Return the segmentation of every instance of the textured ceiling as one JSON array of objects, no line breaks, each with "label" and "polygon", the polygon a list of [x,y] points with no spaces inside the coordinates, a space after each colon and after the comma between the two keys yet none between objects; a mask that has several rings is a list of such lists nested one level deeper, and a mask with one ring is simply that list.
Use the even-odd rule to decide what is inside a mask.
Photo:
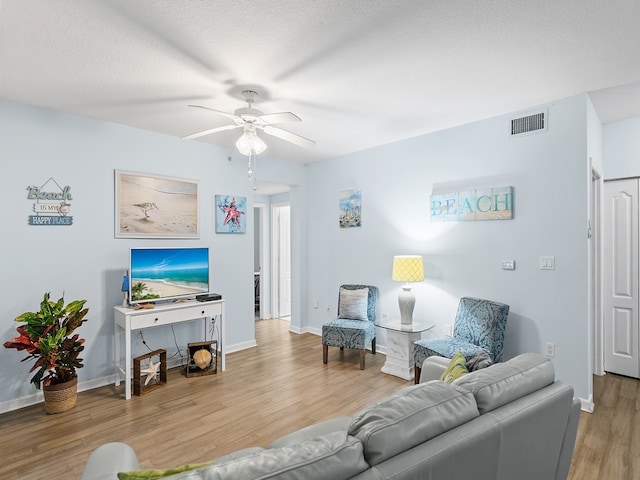
[{"label": "textured ceiling", "polygon": [[[340,155],[517,110],[589,91],[603,123],[640,115],[640,3],[636,0],[597,1],[587,0],[449,0],[179,0],[0,0],[0,98],[164,133],[178,137],[229,123],[228,119],[213,112],[186,106],[195,103],[230,112],[244,105],[240,91],[249,87],[260,94],[256,107],[267,113],[290,111],[302,118],[302,123],[280,125],[290,131],[315,140],[318,144],[309,151],[263,134],[269,148],[265,154],[307,163]],[[232,147],[239,134],[236,129],[192,140]]]}]

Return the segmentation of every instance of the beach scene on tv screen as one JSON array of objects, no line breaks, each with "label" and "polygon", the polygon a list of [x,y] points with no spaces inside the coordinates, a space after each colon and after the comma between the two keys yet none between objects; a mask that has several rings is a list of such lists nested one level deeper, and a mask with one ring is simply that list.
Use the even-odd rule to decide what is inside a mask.
[{"label": "beach scene on tv screen", "polygon": [[171,298],[194,295],[208,292],[209,271],[208,266],[208,248],[190,248],[188,249],[132,249],[131,254],[131,301],[135,302],[161,300],[167,298]]}]

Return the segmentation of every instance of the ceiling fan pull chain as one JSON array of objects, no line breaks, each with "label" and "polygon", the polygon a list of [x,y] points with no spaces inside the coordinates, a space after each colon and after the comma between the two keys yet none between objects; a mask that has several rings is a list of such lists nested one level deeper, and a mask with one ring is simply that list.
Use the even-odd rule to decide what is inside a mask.
[{"label": "ceiling fan pull chain", "polygon": [[254,150],[252,149],[249,155],[248,156],[248,176],[250,179],[253,178],[253,175],[255,167],[255,159],[256,155]]}]

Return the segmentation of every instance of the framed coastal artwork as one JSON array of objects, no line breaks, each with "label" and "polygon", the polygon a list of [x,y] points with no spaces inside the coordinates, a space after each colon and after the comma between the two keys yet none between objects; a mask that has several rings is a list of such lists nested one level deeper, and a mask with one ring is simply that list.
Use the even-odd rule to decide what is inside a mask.
[{"label": "framed coastal artwork", "polygon": [[362,191],[353,189],[351,190],[347,190],[340,192],[339,203],[339,224],[340,228],[360,227],[361,223],[362,195]]},{"label": "framed coastal artwork", "polygon": [[215,217],[216,233],[246,233],[246,197],[229,195],[215,195],[215,208],[216,212]]},{"label": "framed coastal artwork", "polygon": [[199,182],[197,181],[157,175],[115,170],[115,238],[199,238]]}]

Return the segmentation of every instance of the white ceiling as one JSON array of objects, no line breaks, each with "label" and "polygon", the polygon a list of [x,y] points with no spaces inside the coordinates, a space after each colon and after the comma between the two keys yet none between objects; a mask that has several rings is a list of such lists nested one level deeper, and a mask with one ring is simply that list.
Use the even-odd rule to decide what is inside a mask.
[{"label": "white ceiling", "polygon": [[[162,0],[0,0],[0,98],[159,132],[179,137],[229,123],[223,115],[186,106],[195,103],[230,112],[243,106],[241,91],[250,87],[260,94],[256,107],[267,113],[292,111],[302,118],[302,123],[281,125],[286,129],[317,141],[315,148],[306,150],[270,136],[263,136],[269,147],[265,154],[306,163],[329,158],[533,106],[580,93],[593,92],[592,99],[603,123],[640,115],[640,2],[636,0],[441,0]],[[239,134],[235,129],[194,140],[232,147]]]}]

